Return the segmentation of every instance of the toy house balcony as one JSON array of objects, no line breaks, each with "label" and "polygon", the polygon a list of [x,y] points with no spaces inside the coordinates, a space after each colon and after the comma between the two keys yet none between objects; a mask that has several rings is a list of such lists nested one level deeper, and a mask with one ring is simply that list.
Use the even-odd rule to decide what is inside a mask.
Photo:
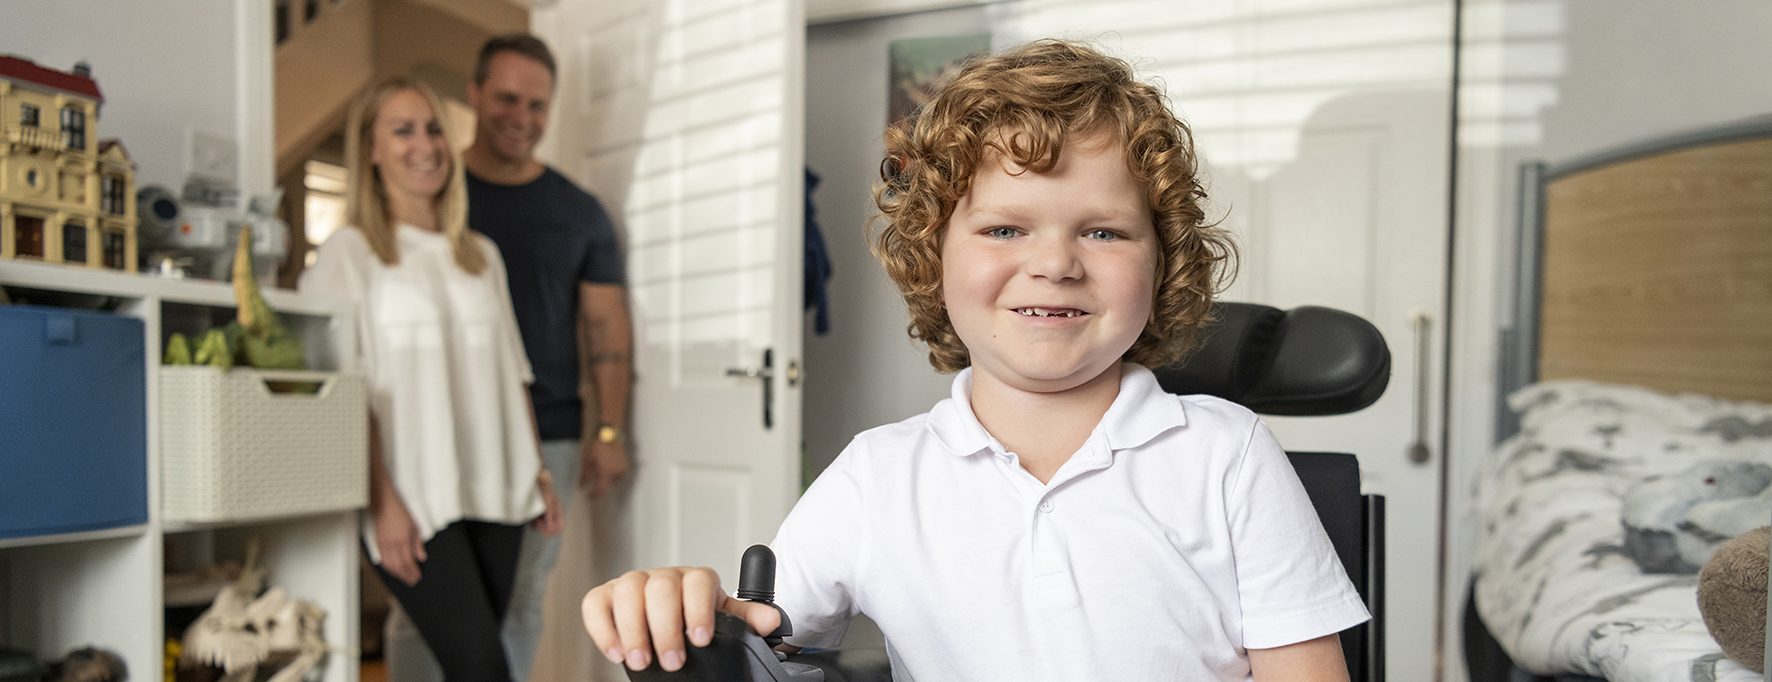
[{"label": "toy house balcony", "polygon": [[8,143],[37,150],[82,153],[85,149],[69,149],[70,133],[34,127],[19,126],[6,129],[3,136]]}]

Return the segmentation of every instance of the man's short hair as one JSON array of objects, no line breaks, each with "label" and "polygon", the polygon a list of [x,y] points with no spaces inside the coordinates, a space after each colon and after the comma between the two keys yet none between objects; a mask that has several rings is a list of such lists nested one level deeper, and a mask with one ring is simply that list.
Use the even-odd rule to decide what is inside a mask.
[{"label": "man's short hair", "polygon": [[556,63],[551,51],[543,41],[530,33],[514,33],[492,37],[484,44],[480,51],[473,75],[475,85],[483,84],[489,74],[491,62],[496,55],[503,52],[512,52],[532,59],[542,64],[547,70],[552,78],[557,80],[557,70]]}]

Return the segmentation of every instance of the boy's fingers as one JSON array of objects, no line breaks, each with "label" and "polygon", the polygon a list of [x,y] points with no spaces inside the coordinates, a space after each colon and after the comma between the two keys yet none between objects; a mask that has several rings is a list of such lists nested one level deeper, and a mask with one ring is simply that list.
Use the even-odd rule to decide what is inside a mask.
[{"label": "boy's fingers", "polygon": [[[659,667],[669,672],[679,671],[686,663],[685,623],[689,624],[691,642],[700,647],[711,643],[715,610],[725,601],[716,572],[707,568],[670,568],[645,571],[632,571],[587,593],[581,605],[586,631],[606,658],[636,671],[647,669],[656,657]],[[751,618],[772,630],[780,618],[771,607],[755,605],[768,612]]]},{"label": "boy's fingers", "polygon": [[775,631],[781,622],[781,614],[773,605],[761,603],[744,601],[736,599],[726,599],[720,607],[720,610],[743,619],[757,634],[765,636]]},{"label": "boy's fingers", "polygon": [[696,647],[704,647],[711,643],[715,609],[726,598],[720,587],[718,576],[710,569],[695,569],[684,573],[682,589],[682,603],[684,622],[690,644]]},{"label": "boy's fingers", "polygon": [[682,573],[676,570],[659,571],[650,576],[645,587],[645,611],[653,647],[657,651],[660,667],[669,672],[674,672],[682,666],[685,659],[683,593]]},{"label": "boy's fingers", "polygon": [[624,660],[630,670],[639,671],[647,667],[651,660],[651,644],[646,620],[645,589],[651,578],[645,572],[631,571],[613,582],[611,608]]},{"label": "boy's fingers", "polygon": [[615,625],[611,608],[611,587],[606,584],[587,593],[581,604],[581,612],[586,630],[599,652],[612,663],[621,664],[625,657]]}]

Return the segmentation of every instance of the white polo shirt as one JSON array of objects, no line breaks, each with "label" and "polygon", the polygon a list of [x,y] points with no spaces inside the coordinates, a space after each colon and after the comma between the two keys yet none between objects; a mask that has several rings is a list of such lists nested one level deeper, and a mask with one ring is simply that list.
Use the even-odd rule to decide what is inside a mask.
[{"label": "white polo shirt", "polygon": [[951,396],[923,415],[861,433],[796,504],[772,545],[778,556],[777,602],[792,616],[798,646],[834,647],[856,611],[874,618],[886,636],[895,680],[1246,680],[1251,678],[1246,649],[1276,647],[1335,633],[1369,619],[1282,449],[1253,412],[1219,398],[1164,394],[1149,369],[1127,363],[1117,398],[1082,447],[1043,486],[983,428],[970,409],[971,369],[956,376]]}]

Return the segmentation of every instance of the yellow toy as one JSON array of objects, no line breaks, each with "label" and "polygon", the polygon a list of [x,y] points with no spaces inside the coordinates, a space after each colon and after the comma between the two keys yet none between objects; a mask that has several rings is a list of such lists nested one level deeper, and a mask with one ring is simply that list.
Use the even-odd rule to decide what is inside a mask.
[{"label": "yellow toy", "polygon": [[258,283],[252,274],[251,227],[242,227],[233,266],[233,286],[237,309],[236,321],[240,328],[239,349],[246,365],[257,368],[272,369],[305,369],[305,355],[301,342],[265,301]]}]

